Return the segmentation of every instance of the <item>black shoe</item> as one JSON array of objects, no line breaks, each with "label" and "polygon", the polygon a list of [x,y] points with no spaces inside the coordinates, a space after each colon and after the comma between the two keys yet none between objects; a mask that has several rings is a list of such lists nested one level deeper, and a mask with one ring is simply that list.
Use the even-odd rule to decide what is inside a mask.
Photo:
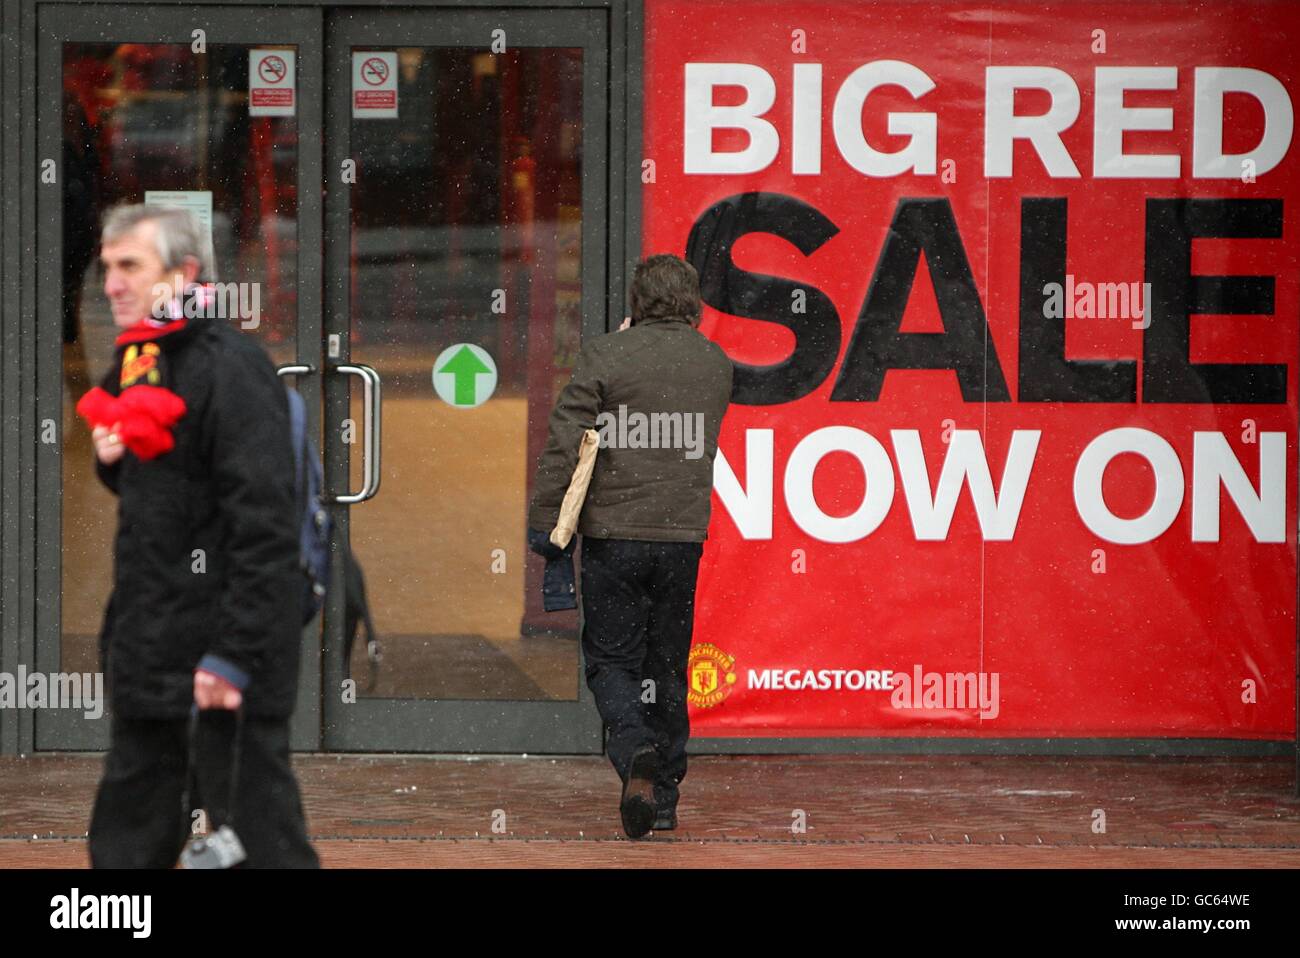
[{"label": "black shoe", "polygon": [[677,825],[677,819],[675,806],[662,806],[656,809],[656,815],[653,827],[653,831],[663,831],[674,830]]},{"label": "black shoe", "polygon": [[634,839],[643,837],[655,823],[656,813],[653,790],[658,770],[658,756],[653,746],[643,746],[633,754],[621,797],[620,808],[623,827],[628,837]]}]

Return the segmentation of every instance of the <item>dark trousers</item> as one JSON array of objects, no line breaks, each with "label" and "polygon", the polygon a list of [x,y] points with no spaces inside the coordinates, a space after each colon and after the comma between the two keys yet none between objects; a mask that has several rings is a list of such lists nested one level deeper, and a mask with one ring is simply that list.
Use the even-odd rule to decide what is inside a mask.
[{"label": "dark trousers", "polygon": [[675,806],[687,767],[686,746],[689,735],[686,666],[692,638],[695,587],[702,544],[693,542],[661,542],[583,537],[581,554],[583,625],[582,643],[587,682],[608,733],[607,752],[620,777],[626,780],[633,752],[645,745],[655,745],[661,769],[655,790],[657,804]]},{"label": "dark trousers", "polygon": [[[186,786],[189,748],[189,720],[141,720],[114,716],[109,750],[90,822],[89,845],[92,868],[173,868],[191,829],[192,815],[181,805]],[[247,852],[246,867],[319,867],[318,857],[308,841],[298,788],[289,761],[289,721],[245,716],[242,729],[233,828]],[[226,710],[201,711],[195,747],[196,786],[191,786],[190,809],[202,807],[207,812],[209,834],[230,819],[230,778],[236,715]]]}]

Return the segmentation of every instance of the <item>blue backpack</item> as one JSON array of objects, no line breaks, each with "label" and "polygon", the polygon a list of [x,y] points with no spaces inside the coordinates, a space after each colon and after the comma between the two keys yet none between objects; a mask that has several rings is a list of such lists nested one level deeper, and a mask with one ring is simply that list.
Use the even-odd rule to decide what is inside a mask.
[{"label": "blue backpack", "polygon": [[330,582],[330,560],[329,543],[332,521],[323,501],[323,472],[320,459],[306,430],[305,404],[296,389],[287,387],[295,468],[295,484],[300,520],[300,565],[305,577],[302,611],[305,627],[321,609]]}]

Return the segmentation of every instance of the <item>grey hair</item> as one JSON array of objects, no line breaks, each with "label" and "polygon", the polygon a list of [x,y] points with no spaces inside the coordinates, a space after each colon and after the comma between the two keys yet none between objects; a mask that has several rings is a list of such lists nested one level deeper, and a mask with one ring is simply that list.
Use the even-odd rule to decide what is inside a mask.
[{"label": "grey hair", "polygon": [[122,204],[109,209],[105,217],[101,237],[101,243],[109,243],[117,240],[144,222],[151,221],[157,224],[155,245],[164,267],[170,269],[180,267],[187,257],[193,257],[199,262],[198,281],[214,281],[214,268],[206,239],[197,218],[188,210],[178,207],[137,204]]}]

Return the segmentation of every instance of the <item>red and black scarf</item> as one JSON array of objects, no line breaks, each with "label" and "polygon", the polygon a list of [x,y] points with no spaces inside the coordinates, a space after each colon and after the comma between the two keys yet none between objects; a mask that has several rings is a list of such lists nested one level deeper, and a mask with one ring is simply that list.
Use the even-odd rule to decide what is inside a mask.
[{"label": "red and black scarf", "polygon": [[164,351],[156,340],[186,327],[184,318],[160,325],[143,320],[120,334],[115,341],[121,352],[117,395],[97,386],[88,391],[77,404],[77,412],[92,427],[103,426],[115,429],[123,444],[140,459],[149,460],[169,452],[174,446],[172,429],[187,410],[182,398],[165,386]]}]

